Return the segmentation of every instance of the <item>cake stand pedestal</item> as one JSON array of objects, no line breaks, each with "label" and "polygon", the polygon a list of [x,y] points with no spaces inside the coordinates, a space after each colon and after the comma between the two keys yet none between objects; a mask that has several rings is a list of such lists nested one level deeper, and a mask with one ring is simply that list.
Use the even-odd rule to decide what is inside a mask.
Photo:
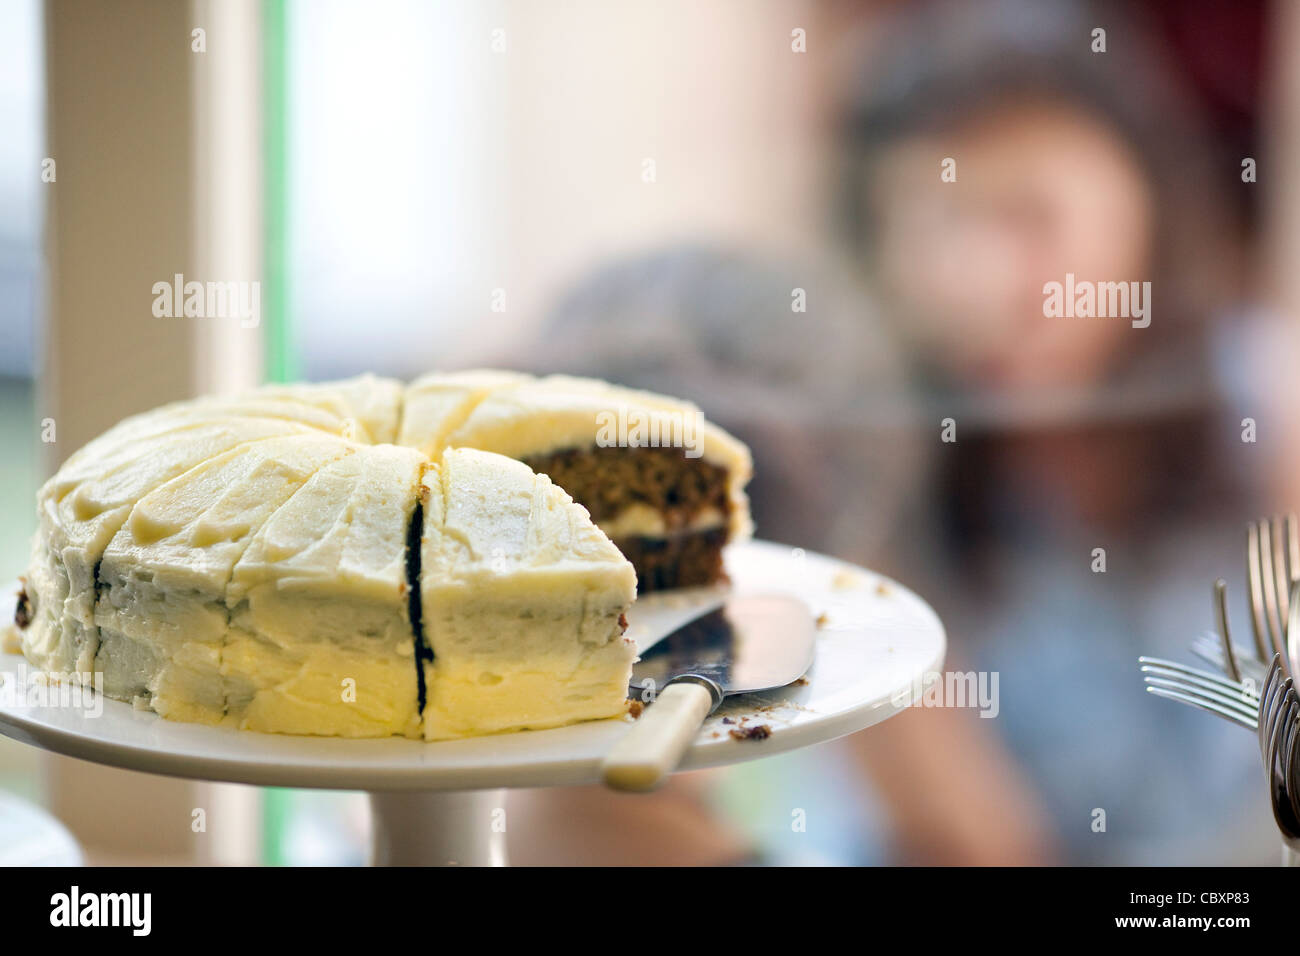
[{"label": "cake stand pedestal", "polygon": [[505,824],[506,789],[454,792],[373,792],[369,795],[372,815],[371,864],[378,866],[461,865],[482,866],[506,866]]},{"label": "cake stand pedestal", "polygon": [[[59,700],[20,655],[0,655],[0,734],[64,755],[132,770],[212,781],[280,787],[361,790],[369,792],[373,814],[372,863],[402,865],[504,865],[508,818],[505,788],[579,785],[599,782],[601,759],[630,727],[630,720],[612,719],[559,728],[431,743],[401,739],[351,740],[273,735],[171,721],[92,694],[81,700]],[[708,719],[679,768],[689,770],[743,762],[827,741],[868,728],[914,703],[942,666],[946,646],[942,625],[926,603],[902,586],[862,568],[779,544],[751,542],[729,548],[726,559],[734,593],[791,592],[806,601],[820,621],[814,663],[803,681],[775,691],[730,698]],[[701,607],[719,602],[721,591],[705,589],[645,597],[632,609],[628,634],[645,650]],[[766,739],[735,739],[730,730],[762,724],[769,729]]]}]

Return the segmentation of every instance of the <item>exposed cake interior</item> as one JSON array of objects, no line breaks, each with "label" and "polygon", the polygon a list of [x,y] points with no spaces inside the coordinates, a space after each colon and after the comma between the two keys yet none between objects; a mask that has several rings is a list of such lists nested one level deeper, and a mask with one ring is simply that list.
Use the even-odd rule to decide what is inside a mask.
[{"label": "exposed cake interior", "polygon": [[536,471],[547,475],[589,510],[592,518],[635,567],[640,591],[711,584],[725,577],[721,551],[728,539],[732,506],[728,469],[712,461],[689,458],[681,447],[608,447],[590,446],[525,457],[524,462]]}]

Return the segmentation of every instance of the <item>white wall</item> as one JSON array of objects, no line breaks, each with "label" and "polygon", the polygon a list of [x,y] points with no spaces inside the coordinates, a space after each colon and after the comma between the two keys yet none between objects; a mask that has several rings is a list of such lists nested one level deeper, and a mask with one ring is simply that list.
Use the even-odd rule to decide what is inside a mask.
[{"label": "white wall", "polygon": [[[833,38],[818,33],[810,2],[730,0],[701,4],[677,0],[420,3],[388,0],[364,5],[296,2],[290,10],[291,265],[293,306],[306,376],[316,378],[370,369],[405,374],[466,360],[527,328],[570,282],[608,256],[675,240],[705,239],[796,247],[817,231],[825,211],[819,183],[823,115],[819,93]],[[791,29],[806,28],[813,54],[791,52]],[[492,311],[493,289],[505,289],[506,312]],[[643,182],[643,161],[654,160],[656,182]]]}]

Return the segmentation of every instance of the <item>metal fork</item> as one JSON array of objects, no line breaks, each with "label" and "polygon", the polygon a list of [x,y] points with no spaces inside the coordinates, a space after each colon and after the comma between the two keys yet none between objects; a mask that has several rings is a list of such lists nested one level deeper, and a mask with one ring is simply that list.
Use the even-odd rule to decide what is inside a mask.
[{"label": "metal fork", "polygon": [[[1209,712],[1240,726],[1256,731],[1268,785],[1272,810],[1284,848],[1284,865],[1300,865],[1300,698],[1292,678],[1284,675],[1281,654],[1274,654],[1259,693],[1249,685],[1176,662],[1143,656],[1139,660],[1148,692]],[[1300,607],[1300,602],[1292,598],[1292,607]]]},{"label": "metal fork", "polygon": [[1283,517],[1275,516],[1272,520],[1262,519],[1249,525],[1247,535],[1247,574],[1251,611],[1251,621],[1257,656],[1260,661],[1268,660],[1274,655],[1280,655],[1283,672],[1288,677],[1293,676],[1293,666],[1300,653],[1300,624],[1292,626],[1300,610],[1300,601],[1293,592],[1300,577],[1300,525],[1294,512]]},{"label": "metal fork", "polygon": [[1193,639],[1192,649],[1196,655],[1216,665],[1236,681],[1244,677],[1262,682],[1267,671],[1267,663],[1275,655],[1280,655],[1285,676],[1293,676],[1296,662],[1300,660],[1300,523],[1294,513],[1250,523],[1247,529],[1247,582],[1255,651],[1253,658],[1235,649],[1228,628],[1226,605],[1226,585],[1221,579],[1215,582],[1215,610],[1221,642],[1221,647],[1206,635]]},{"label": "metal fork", "polygon": [[[1215,582],[1213,589],[1214,609],[1218,632],[1218,638],[1208,632],[1193,639],[1191,649],[1195,655],[1217,667],[1235,681],[1240,681],[1256,690],[1263,685],[1267,672],[1267,664],[1235,646],[1229,628],[1227,611],[1226,582],[1220,579]],[[1292,600],[1291,604],[1300,612],[1300,600]]]},{"label": "metal fork", "polygon": [[1259,731],[1260,700],[1253,688],[1239,681],[1230,680],[1215,674],[1176,662],[1158,658],[1139,657],[1140,670],[1149,693],[1204,710],[1245,728]]},{"label": "metal fork", "polygon": [[1280,656],[1276,655],[1271,664],[1260,701],[1258,737],[1269,787],[1270,799],[1275,820],[1288,853],[1284,862],[1293,865],[1300,859],[1300,699],[1291,677],[1283,677]]},{"label": "metal fork", "polygon": [[1300,523],[1293,513],[1252,523],[1247,528],[1247,579],[1255,657],[1237,651],[1229,631],[1226,607],[1226,585],[1221,579],[1214,584],[1214,607],[1221,643],[1218,647],[1207,635],[1194,639],[1192,649],[1199,656],[1219,666],[1228,678],[1170,661],[1143,657],[1139,660],[1148,692],[1206,711],[1256,732],[1269,789],[1272,810],[1284,848],[1284,865],[1300,865],[1300,699],[1293,676],[1300,665]]}]

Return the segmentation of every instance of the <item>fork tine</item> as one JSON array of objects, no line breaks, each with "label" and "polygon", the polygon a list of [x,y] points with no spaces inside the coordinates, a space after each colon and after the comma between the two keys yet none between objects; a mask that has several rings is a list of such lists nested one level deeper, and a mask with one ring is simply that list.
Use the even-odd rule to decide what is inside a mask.
[{"label": "fork tine", "polygon": [[1276,656],[1271,663],[1260,692],[1259,735],[1259,744],[1262,756],[1266,753],[1266,734],[1265,729],[1271,718],[1271,713],[1274,696],[1279,674],[1279,666]]},{"label": "fork tine", "polygon": [[1235,682],[1241,683],[1241,674],[1238,664],[1229,629],[1226,599],[1226,582],[1221,578],[1214,583],[1214,606],[1219,632],[1222,639],[1225,661],[1228,675]]},{"label": "fork tine", "polygon": [[1179,692],[1216,705],[1239,715],[1253,724],[1258,720],[1257,710],[1252,704],[1239,698],[1208,688],[1178,680],[1171,679],[1161,676],[1148,674],[1143,678],[1149,688],[1159,688]]},{"label": "fork tine", "polygon": [[[1193,654],[1202,661],[1212,666],[1214,672],[1221,673],[1226,677],[1226,663],[1222,641],[1212,628],[1202,634],[1194,637],[1189,647]],[[1241,683],[1254,693],[1258,694],[1263,684],[1267,669],[1267,662],[1258,661],[1254,656],[1253,648],[1244,649],[1234,643],[1234,652],[1241,675]]]},{"label": "fork tine", "polygon": [[1279,612],[1275,566],[1273,555],[1273,538],[1269,521],[1262,518],[1259,523],[1259,555],[1265,620],[1269,644],[1273,653],[1281,653],[1281,632],[1282,623]]},{"label": "fork tine", "polygon": [[1258,732],[1261,755],[1267,758],[1267,740],[1268,728],[1272,722],[1277,690],[1281,678],[1279,658],[1275,655],[1272,660],[1260,695],[1260,708],[1258,722]]},{"label": "fork tine", "polygon": [[1277,704],[1271,711],[1269,720],[1265,722],[1261,721],[1260,726],[1264,728],[1266,739],[1264,753],[1276,760],[1276,753],[1282,731],[1286,728],[1288,721],[1288,715],[1292,713],[1293,685],[1289,677],[1283,683],[1276,697]]},{"label": "fork tine", "polygon": [[1268,744],[1265,764],[1267,773],[1271,776],[1282,769],[1280,757],[1281,746],[1287,730],[1293,725],[1296,714],[1296,708],[1300,701],[1296,696],[1293,688],[1288,684],[1287,691],[1281,708],[1277,711],[1276,718],[1267,728]]},{"label": "fork tine", "polygon": [[1261,573],[1267,630],[1272,653],[1281,655],[1281,668],[1285,676],[1290,676],[1290,668],[1284,652],[1286,618],[1282,612],[1278,578],[1280,571],[1281,543],[1272,532],[1270,523],[1266,518],[1259,521]]},{"label": "fork tine", "polygon": [[1142,667],[1143,679],[1148,682],[1163,681],[1169,686],[1174,686],[1189,690],[1194,688],[1209,694],[1213,694],[1225,700],[1241,706],[1253,715],[1257,715],[1259,707],[1258,699],[1239,685],[1235,686],[1226,686],[1221,683],[1202,679],[1185,673],[1147,665]]},{"label": "fork tine", "polygon": [[1290,755],[1297,727],[1295,718],[1300,712],[1300,699],[1293,684],[1286,698],[1283,712],[1279,715],[1278,729],[1282,736],[1279,754],[1284,774],[1288,774],[1292,765]]},{"label": "fork tine", "polygon": [[1142,673],[1156,669],[1174,674],[1198,679],[1225,691],[1240,694],[1245,693],[1254,697],[1256,693],[1239,683],[1233,682],[1221,675],[1178,662],[1160,658],[1141,656],[1138,660]]},{"label": "fork tine", "polygon": [[1300,851],[1300,788],[1291,774],[1295,766],[1294,754],[1300,739],[1296,724],[1300,723],[1300,701],[1292,687],[1283,701],[1283,705],[1276,715],[1276,721],[1270,731],[1282,731],[1270,735],[1270,746],[1264,755],[1264,766],[1269,789],[1272,812],[1286,845],[1293,851]]},{"label": "fork tine", "polygon": [[1262,576],[1260,564],[1259,529],[1257,523],[1251,522],[1247,530],[1247,585],[1250,602],[1252,631],[1256,647],[1257,656],[1261,660],[1266,660],[1269,656],[1266,651]]},{"label": "fork tine", "polygon": [[1141,668],[1144,681],[1151,683],[1157,683],[1173,688],[1211,695],[1224,702],[1229,702],[1253,716],[1257,716],[1259,707],[1258,699],[1239,685],[1235,686],[1226,686],[1220,682],[1206,680],[1184,673],[1148,665]]},{"label": "fork tine", "polygon": [[1258,698],[1256,690],[1244,684],[1231,681],[1224,677],[1184,665],[1171,666],[1148,659],[1142,663],[1139,669],[1142,674],[1171,679],[1201,687],[1244,701],[1254,708],[1258,708]]},{"label": "fork tine", "polygon": [[1290,745],[1284,753],[1283,782],[1285,791],[1290,799],[1292,812],[1296,818],[1300,820],[1300,781],[1296,776],[1296,771],[1300,764],[1300,732],[1297,732],[1297,721],[1293,720],[1290,725],[1291,730]]},{"label": "fork tine", "polygon": [[1300,660],[1300,581],[1293,581],[1291,587],[1290,610],[1286,632],[1286,652],[1282,659],[1290,668],[1293,677],[1296,662]]},{"label": "fork tine", "polygon": [[1147,691],[1151,694],[1185,704],[1216,715],[1248,729],[1256,729],[1255,722],[1230,709],[1194,696],[1177,691],[1155,686],[1147,685]]},{"label": "fork tine", "polygon": [[1291,613],[1291,579],[1287,572],[1287,554],[1286,525],[1283,524],[1281,516],[1274,515],[1271,524],[1271,532],[1273,532],[1273,588],[1278,600],[1278,635],[1284,635],[1288,617]]},{"label": "fork tine", "polygon": [[1289,512],[1285,519],[1286,523],[1288,546],[1288,583],[1293,584],[1300,578],[1300,523],[1295,512]]},{"label": "fork tine", "polygon": [[1271,723],[1276,717],[1277,712],[1284,702],[1285,694],[1285,684],[1286,678],[1281,670],[1279,658],[1275,655],[1271,669],[1271,681],[1266,702],[1261,701],[1261,709],[1266,710],[1268,719]]},{"label": "fork tine", "polygon": [[1273,583],[1278,612],[1277,622],[1279,638],[1284,638],[1286,622],[1289,616],[1289,594],[1290,586],[1287,564],[1287,546],[1283,521],[1280,516],[1275,515],[1271,522],[1271,534],[1273,565]]}]

